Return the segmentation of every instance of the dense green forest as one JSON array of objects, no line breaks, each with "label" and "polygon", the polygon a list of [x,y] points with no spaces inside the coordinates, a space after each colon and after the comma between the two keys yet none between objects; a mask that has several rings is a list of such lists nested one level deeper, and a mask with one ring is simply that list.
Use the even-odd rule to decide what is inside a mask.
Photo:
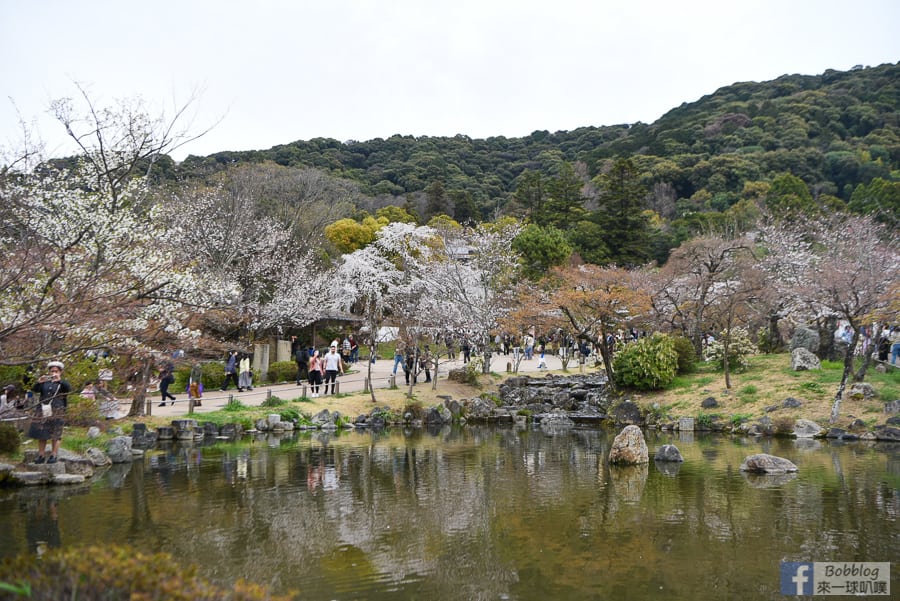
[{"label": "dense green forest", "polygon": [[161,161],[159,174],[166,179],[206,179],[235,165],[265,163],[322,170],[333,177],[355,181],[363,195],[376,200],[375,206],[395,205],[407,208],[423,222],[442,212],[459,221],[486,220],[505,214],[526,217],[536,226],[563,230],[571,246],[590,262],[636,264],[652,259],[665,260],[668,250],[699,231],[727,222],[738,226],[754,218],[759,206],[774,210],[829,211],[839,209],[876,214],[890,226],[896,226],[900,202],[900,63],[815,75],[786,75],[766,83],[737,83],[669,111],[656,122],[584,127],[569,131],[537,131],[523,138],[416,137],[398,135],[361,142],[318,138],[276,146],[267,150],[220,152],[206,157],[190,156],[181,163]]}]

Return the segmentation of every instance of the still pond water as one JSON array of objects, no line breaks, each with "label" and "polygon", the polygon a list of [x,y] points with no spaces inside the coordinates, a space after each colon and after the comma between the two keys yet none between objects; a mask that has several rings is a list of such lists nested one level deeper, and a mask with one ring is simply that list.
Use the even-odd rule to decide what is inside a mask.
[{"label": "still pond water", "polygon": [[[614,432],[584,428],[551,435],[534,428],[465,427],[436,431],[396,429],[384,432],[300,433],[284,439],[258,438],[240,443],[173,445],[153,451],[132,465],[117,465],[81,488],[0,490],[0,557],[35,549],[41,540],[64,546],[118,541],[148,552],[165,551],[186,562],[196,563],[204,577],[224,585],[241,577],[281,593],[296,589],[304,600],[412,600],[781,599],[779,576],[780,561],[892,561],[892,592],[900,591],[900,445],[781,440],[645,433],[651,454],[664,443],[676,443],[686,462],[611,469],[606,462]],[[750,477],[737,469],[746,456],[760,451],[786,457],[799,466],[799,475]]]}]

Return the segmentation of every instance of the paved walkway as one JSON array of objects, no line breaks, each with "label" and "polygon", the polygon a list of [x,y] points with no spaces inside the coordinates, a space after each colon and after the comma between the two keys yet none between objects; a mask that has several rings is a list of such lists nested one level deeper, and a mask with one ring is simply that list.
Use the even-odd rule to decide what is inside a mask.
[{"label": "paved walkway", "polygon": [[[249,406],[259,406],[270,394],[285,399],[293,399],[309,393],[308,386],[291,382],[279,384],[263,384],[254,387],[252,391],[238,392],[233,388],[224,392],[217,389],[205,390],[201,406],[194,409],[195,414],[220,410],[226,405],[231,397],[237,398],[243,404]],[[160,397],[158,391],[154,391],[150,396],[152,400],[150,411],[151,416],[185,416],[188,412],[188,402],[186,393],[176,394],[176,400],[173,406],[170,401],[163,407],[158,407]],[[367,370],[366,362],[361,361],[352,365],[349,373],[338,377],[339,392],[343,393],[363,391]],[[393,359],[383,359],[375,362],[372,367],[372,379],[376,389],[389,388],[394,364]],[[512,366],[513,356],[493,355],[491,365],[493,372],[506,373],[508,364]],[[439,380],[446,379],[449,371],[463,366],[461,356],[455,361],[441,360],[439,371]],[[518,373],[534,373],[542,371],[538,369],[538,357],[531,360],[521,360]],[[546,355],[547,370],[558,370],[562,368],[561,360],[555,356]],[[400,386],[406,386],[402,368],[398,366],[396,382]],[[425,386],[424,374],[420,374],[418,387]],[[569,361],[569,370],[577,370],[577,362]],[[123,402],[123,408],[126,412],[128,408]]]}]

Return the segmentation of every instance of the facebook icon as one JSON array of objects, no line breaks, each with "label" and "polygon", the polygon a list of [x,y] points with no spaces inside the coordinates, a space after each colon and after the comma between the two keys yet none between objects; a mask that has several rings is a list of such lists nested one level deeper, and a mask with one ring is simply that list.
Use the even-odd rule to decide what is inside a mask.
[{"label": "facebook icon", "polygon": [[809,562],[782,562],[780,568],[780,579],[781,585],[780,592],[785,595],[813,595],[813,563]]}]

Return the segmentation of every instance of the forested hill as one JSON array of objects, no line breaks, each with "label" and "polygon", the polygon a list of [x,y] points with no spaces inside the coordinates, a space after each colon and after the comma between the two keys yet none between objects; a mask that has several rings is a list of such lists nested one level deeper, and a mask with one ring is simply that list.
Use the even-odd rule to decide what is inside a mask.
[{"label": "forested hill", "polygon": [[[670,111],[653,124],[587,126],[570,131],[537,131],[523,138],[419,137],[396,135],[386,139],[341,142],[322,138],[289,143],[266,150],[218,153],[205,157],[191,156],[168,172],[181,178],[205,177],[236,163],[273,161],[279,165],[313,167],[359,182],[365,194],[403,198],[437,185],[450,207],[465,206],[486,218],[507,208],[528,171],[550,178],[559,176],[561,166],[568,163],[585,183],[588,200],[591,179],[610,168],[613,159],[630,156],[648,193],[648,207],[667,219],[696,211],[722,212],[748,196],[747,182],[771,182],[780,174],[791,174],[804,181],[814,199],[821,196],[850,203],[861,184],[865,192],[874,180],[897,183],[900,154],[900,63],[840,72],[830,70],[820,75],[787,75],[762,83],[736,83]],[[855,204],[885,203],[884,199],[861,198]]]}]

